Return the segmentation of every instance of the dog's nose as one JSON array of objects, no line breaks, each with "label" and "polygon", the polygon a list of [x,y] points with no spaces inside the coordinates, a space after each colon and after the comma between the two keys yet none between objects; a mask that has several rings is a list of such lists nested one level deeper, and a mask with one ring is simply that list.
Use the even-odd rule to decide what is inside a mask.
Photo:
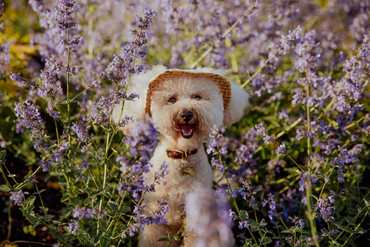
[{"label": "dog's nose", "polygon": [[183,112],[181,113],[181,117],[185,122],[186,120],[186,122],[191,120],[193,117],[193,113],[190,111],[186,111],[188,112]]}]

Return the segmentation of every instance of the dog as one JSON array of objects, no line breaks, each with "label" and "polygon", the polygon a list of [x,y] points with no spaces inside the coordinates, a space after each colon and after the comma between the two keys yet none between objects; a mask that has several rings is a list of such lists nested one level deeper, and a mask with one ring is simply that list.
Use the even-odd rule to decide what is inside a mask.
[{"label": "dog", "polygon": [[[145,183],[149,185],[154,182],[154,175],[165,161],[168,173],[165,178],[167,185],[157,185],[155,191],[146,193],[144,197],[145,212],[150,213],[158,210],[157,200],[168,202],[169,209],[165,216],[168,221],[168,225],[162,224],[145,226],[143,231],[139,234],[139,246],[161,247],[166,246],[168,242],[158,242],[157,240],[166,236],[167,231],[176,234],[183,224],[185,195],[197,188],[213,189],[213,173],[206,153],[203,144],[208,138],[213,126],[220,127],[227,127],[240,119],[249,103],[248,98],[248,93],[237,85],[226,78],[223,71],[205,68],[196,70],[169,70],[162,66],[157,66],[143,75],[133,77],[131,84],[128,89],[127,95],[134,93],[140,94],[140,98],[133,101],[126,101],[123,116],[132,116],[136,119],[143,119],[148,115],[152,118],[155,125],[159,128],[160,140],[158,145],[150,162],[153,166],[147,176]],[[197,232],[188,231],[182,241],[172,244],[188,247],[193,246],[197,238]],[[117,105],[113,112],[113,119],[117,122],[120,116],[121,106]],[[124,134],[129,134],[130,125],[123,127]]]}]

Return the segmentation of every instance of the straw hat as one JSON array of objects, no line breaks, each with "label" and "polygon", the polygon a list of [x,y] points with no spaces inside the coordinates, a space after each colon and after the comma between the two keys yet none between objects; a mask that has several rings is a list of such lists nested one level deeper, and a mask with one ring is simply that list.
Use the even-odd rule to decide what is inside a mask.
[{"label": "straw hat", "polygon": [[154,88],[162,82],[169,79],[181,77],[196,78],[205,78],[213,82],[218,85],[223,96],[224,112],[228,107],[231,100],[231,85],[227,78],[217,74],[212,73],[208,73],[200,71],[178,70],[168,70],[164,72],[159,74],[152,79],[148,87],[146,97],[145,110],[145,114],[149,114],[151,116],[150,108],[151,104],[151,96]]}]

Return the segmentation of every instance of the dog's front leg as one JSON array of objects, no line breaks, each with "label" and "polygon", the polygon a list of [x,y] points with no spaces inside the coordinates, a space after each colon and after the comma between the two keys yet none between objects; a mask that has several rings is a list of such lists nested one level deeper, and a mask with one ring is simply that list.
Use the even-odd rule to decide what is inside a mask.
[{"label": "dog's front leg", "polygon": [[[162,241],[158,242],[158,239],[167,237],[167,232],[175,233],[179,230],[178,229],[174,227],[170,227],[166,225],[162,224],[152,224],[144,227],[144,229],[139,235],[139,247],[165,247],[168,245],[168,241]],[[179,245],[181,243],[179,242],[173,242],[170,247],[175,247]]]}]

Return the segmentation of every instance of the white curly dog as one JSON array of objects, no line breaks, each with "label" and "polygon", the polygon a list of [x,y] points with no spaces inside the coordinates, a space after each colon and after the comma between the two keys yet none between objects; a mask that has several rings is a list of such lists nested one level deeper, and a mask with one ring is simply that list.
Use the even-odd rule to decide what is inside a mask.
[{"label": "white curly dog", "polygon": [[[213,173],[202,143],[208,138],[213,126],[226,127],[238,121],[243,115],[248,103],[248,93],[234,83],[225,78],[223,71],[209,69],[191,70],[168,70],[162,66],[157,66],[143,75],[134,77],[127,93],[138,93],[141,97],[134,101],[126,101],[123,116],[132,116],[136,119],[144,119],[146,115],[151,116],[160,133],[160,141],[150,162],[154,166],[147,175],[146,184],[152,184],[154,180],[154,175],[165,161],[168,166],[167,170],[169,173],[165,178],[167,185],[157,185],[154,193],[146,193],[144,197],[145,211],[151,213],[158,210],[157,200],[168,200],[169,210],[165,216],[169,224],[147,225],[139,236],[139,247],[167,246],[168,242],[156,242],[160,238],[165,237],[167,232],[176,233],[183,226],[183,221],[185,196],[197,188],[211,189],[213,185]],[[197,237],[197,233],[185,227],[188,231],[185,238],[173,245],[193,246]],[[112,117],[117,121],[120,115],[121,105],[116,105]],[[130,126],[126,126],[123,131],[128,135]],[[231,238],[229,247],[233,245],[234,240]]]}]

